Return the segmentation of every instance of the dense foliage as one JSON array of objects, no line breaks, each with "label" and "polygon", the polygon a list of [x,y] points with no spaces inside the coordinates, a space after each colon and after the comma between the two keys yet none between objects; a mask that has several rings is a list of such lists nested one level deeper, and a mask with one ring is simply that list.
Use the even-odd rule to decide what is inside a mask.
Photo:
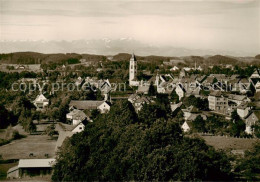
[{"label": "dense foliage", "polygon": [[240,180],[242,179],[248,181],[259,181],[260,179],[260,162],[259,164],[260,158],[260,143],[256,143],[253,149],[245,152],[245,156],[239,160],[238,161],[235,167],[235,174],[236,172],[238,177],[239,175]]},{"label": "dense foliage", "polygon": [[[228,161],[227,156],[220,152],[216,152],[213,148],[206,145],[203,140],[184,137],[178,123],[172,120],[168,119],[166,115],[161,115],[155,114],[157,119],[151,121],[149,117],[143,116],[139,119],[130,103],[126,101],[121,101],[112,106],[111,110],[108,114],[98,116],[93,123],[88,123],[84,131],[73,136],[65,141],[57,157],[57,163],[54,168],[54,173],[52,179],[55,181],[105,181],[156,180],[164,181],[175,180],[226,180],[230,179],[230,165]],[[146,110],[147,114],[154,115],[154,111],[160,109],[164,106],[160,106],[151,111]]]}]

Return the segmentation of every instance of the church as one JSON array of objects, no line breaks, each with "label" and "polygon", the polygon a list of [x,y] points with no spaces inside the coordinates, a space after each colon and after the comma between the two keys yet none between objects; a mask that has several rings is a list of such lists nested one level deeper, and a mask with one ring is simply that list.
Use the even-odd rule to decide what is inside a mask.
[{"label": "church", "polygon": [[137,60],[134,54],[135,53],[133,53],[130,59],[129,70],[129,85],[132,86],[137,86],[139,85],[139,81],[137,79]]}]

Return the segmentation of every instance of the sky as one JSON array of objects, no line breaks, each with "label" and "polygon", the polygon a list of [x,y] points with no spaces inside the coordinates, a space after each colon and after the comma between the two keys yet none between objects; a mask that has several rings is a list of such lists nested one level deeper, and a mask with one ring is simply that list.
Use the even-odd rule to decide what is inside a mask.
[{"label": "sky", "polygon": [[224,50],[260,53],[260,0],[134,0],[44,0],[0,0],[0,39],[5,41],[22,40],[43,40],[47,41],[56,40],[64,40],[68,41],[77,40],[84,40],[108,38],[110,39],[131,38],[144,43],[159,46],[171,46],[192,49]]}]

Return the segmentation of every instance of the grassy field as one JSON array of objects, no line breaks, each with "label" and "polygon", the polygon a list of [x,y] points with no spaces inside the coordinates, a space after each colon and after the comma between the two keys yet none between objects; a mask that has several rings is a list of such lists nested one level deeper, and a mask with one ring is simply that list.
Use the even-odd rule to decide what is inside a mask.
[{"label": "grassy field", "polygon": [[24,159],[29,158],[29,153],[33,153],[34,156],[30,158],[46,158],[45,157],[45,154],[48,154],[50,158],[55,156],[55,152],[56,140],[50,140],[50,137],[45,135],[29,135],[25,138],[13,141],[10,143],[6,145],[0,146],[0,155],[2,155],[3,159]]},{"label": "grassy field", "polygon": [[238,138],[221,136],[201,136],[206,142],[207,144],[212,146],[217,149],[230,150],[246,150],[252,148],[253,144],[257,142],[258,141],[260,140],[254,139]]},{"label": "grassy field", "polygon": [[6,131],[5,129],[0,129],[0,137],[1,139],[5,139]]},{"label": "grassy field", "polygon": [[7,171],[11,168],[19,164],[17,163],[9,163],[5,164],[0,164],[0,180],[5,180],[7,175]]}]

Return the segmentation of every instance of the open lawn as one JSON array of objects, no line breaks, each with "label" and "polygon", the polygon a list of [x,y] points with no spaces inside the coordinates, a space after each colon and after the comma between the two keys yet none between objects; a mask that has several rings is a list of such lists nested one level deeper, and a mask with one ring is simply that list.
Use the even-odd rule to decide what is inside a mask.
[{"label": "open lawn", "polygon": [[207,144],[212,146],[217,149],[232,150],[246,150],[252,148],[253,144],[258,141],[260,140],[256,139],[238,138],[221,136],[201,136],[206,142]]},{"label": "open lawn", "polygon": [[55,153],[56,140],[50,140],[50,137],[45,135],[29,135],[25,138],[19,139],[20,140],[15,140],[10,143],[6,145],[0,146],[0,155],[2,155],[3,159],[24,159],[29,158],[29,153],[33,153],[34,156],[30,158],[46,158],[45,157],[45,153],[49,155],[49,158],[54,157]]},{"label": "open lawn", "polygon": [[0,137],[1,139],[5,139],[6,134],[6,130],[4,129],[0,129]]},{"label": "open lawn", "polygon": [[18,162],[14,163],[10,163],[4,164],[0,164],[0,180],[5,180],[7,175],[7,171],[11,168],[19,164],[18,163]]}]

